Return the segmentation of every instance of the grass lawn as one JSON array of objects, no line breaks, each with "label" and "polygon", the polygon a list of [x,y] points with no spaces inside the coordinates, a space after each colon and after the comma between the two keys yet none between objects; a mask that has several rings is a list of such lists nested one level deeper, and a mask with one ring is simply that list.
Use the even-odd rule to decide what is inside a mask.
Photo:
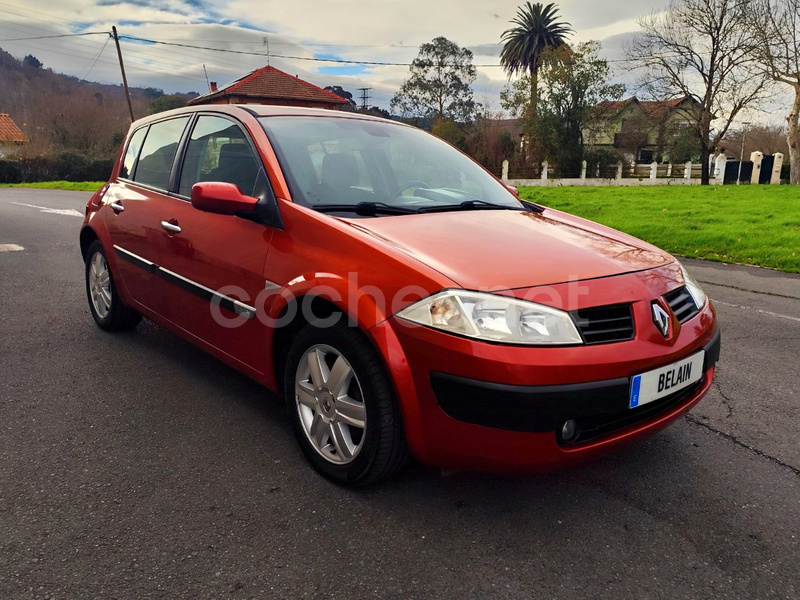
[{"label": "grass lawn", "polygon": [[661,187],[603,187],[589,188],[567,187],[551,188],[523,187],[519,189],[521,197],[613,227],[647,241],[674,254],[688,257],[763,266],[790,272],[800,272],[800,186],[665,186]]},{"label": "grass lawn", "polygon": [[79,182],[57,181],[51,181],[49,182],[23,183],[19,184],[6,184],[0,183],[0,187],[16,187],[25,188],[48,189],[52,189],[76,191],[89,191],[94,192],[101,188],[105,182]]}]

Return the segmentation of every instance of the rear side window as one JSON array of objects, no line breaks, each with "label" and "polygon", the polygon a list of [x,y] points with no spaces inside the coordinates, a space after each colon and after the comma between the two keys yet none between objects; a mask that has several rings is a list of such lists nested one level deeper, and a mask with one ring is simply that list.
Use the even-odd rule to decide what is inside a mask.
[{"label": "rear side window", "polygon": [[199,116],[188,144],[180,180],[179,193],[184,196],[190,196],[192,187],[195,183],[206,181],[224,182],[236,184],[244,194],[252,195],[260,166],[242,129],[233,122],[221,117]]},{"label": "rear side window", "polygon": [[168,188],[171,170],[181,137],[190,117],[183,117],[155,123],[151,125],[143,145],[134,175],[134,181],[157,188],[165,190]]},{"label": "rear side window", "polygon": [[145,135],[147,131],[147,127],[142,127],[134,132],[130,139],[123,162],[119,176],[123,178],[131,179],[134,172],[135,163],[139,155]]}]

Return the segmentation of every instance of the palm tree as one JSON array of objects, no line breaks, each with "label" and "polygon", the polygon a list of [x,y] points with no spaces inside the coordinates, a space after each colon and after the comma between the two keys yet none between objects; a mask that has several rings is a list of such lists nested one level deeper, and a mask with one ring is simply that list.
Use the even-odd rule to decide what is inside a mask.
[{"label": "palm tree", "polygon": [[509,76],[529,70],[531,77],[531,112],[535,115],[538,102],[538,74],[541,63],[541,55],[547,49],[554,49],[566,43],[566,39],[573,31],[568,23],[559,21],[558,10],[553,2],[545,6],[540,3],[533,4],[529,1],[517,10],[517,16],[510,22],[516,26],[503,32],[501,40],[504,44],[500,57],[502,63]]}]

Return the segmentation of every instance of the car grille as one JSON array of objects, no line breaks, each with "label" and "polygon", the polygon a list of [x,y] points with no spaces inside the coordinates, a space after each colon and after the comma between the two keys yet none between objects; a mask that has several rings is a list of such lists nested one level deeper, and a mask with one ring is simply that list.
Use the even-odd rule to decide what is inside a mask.
[{"label": "car grille", "polygon": [[597,344],[624,341],[634,339],[634,322],[630,304],[621,305],[607,306],[575,310],[570,313],[583,339],[586,344]]},{"label": "car grille", "polygon": [[693,299],[684,285],[664,295],[664,297],[670,308],[680,323],[684,323],[696,315],[699,311]]}]

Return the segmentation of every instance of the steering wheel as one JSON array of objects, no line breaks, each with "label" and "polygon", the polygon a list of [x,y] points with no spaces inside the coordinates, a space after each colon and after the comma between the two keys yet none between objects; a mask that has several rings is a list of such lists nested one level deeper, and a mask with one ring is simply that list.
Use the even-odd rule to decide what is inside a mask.
[{"label": "steering wheel", "polygon": [[413,180],[399,186],[399,190],[398,195],[403,195],[403,192],[410,189],[417,189],[422,188],[429,189],[430,187],[429,185],[422,181],[417,180]]}]

